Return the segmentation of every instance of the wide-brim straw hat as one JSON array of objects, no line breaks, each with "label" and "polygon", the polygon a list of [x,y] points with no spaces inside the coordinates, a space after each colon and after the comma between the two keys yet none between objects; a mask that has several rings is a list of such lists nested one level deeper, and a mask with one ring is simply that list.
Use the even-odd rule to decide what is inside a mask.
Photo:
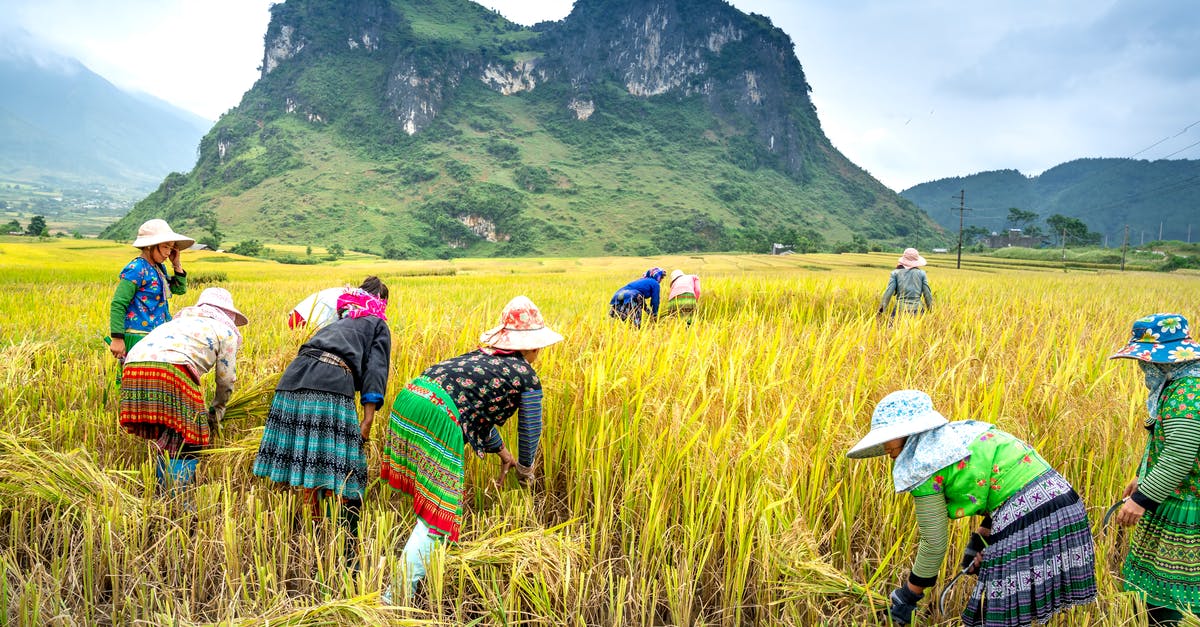
[{"label": "wide-brim straw hat", "polygon": [[1157,313],[1136,320],[1132,326],[1130,342],[1109,358],[1129,358],[1153,363],[1174,364],[1200,360],[1200,344],[1191,338],[1188,320],[1182,314],[1168,313]]},{"label": "wide-brim straw hat", "polygon": [[152,219],[143,223],[139,228],[137,237],[131,245],[137,248],[143,248],[169,242],[178,250],[184,250],[195,244],[195,240],[174,232],[165,220],[159,219]]},{"label": "wide-brim straw hat", "polygon": [[921,256],[916,248],[907,248],[899,259],[898,264],[908,268],[924,267],[927,263],[925,258]]},{"label": "wide-brim straw hat", "polygon": [[892,440],[928,431],[947,424],[948,420],[934,409],[931,398],[926,393],[916,390],[900,390],[887,395],[876,405],[872,417],[870,431],[846,453],[848,458],[868,458],[885,454],[883,444]]},{"label": "wide-brim straw hat", "polygon": [[673,284],[675,280],[681,277],[685,274],[681,269],[674,269],[670,275],[670,279],[669,283]]},{"label": "wide-brim straw hat", "polygon": [[485,346],[503,350],[531,350],[543,348],[563,340],[563,336],[546,326],[542,315],[536,305],[526,296],[517,296],[506,305],[500,318],[501,324],[484,332],[480,337],[480,343]]},{"label": "wide-brim straw hat", "polygon": [[245,326],[248,322],[248,318],[234,306],[232,296],[226,289],[217,287],[211,287],[202,291],[196,304],[197,306],[204,305],[209,305],[217,307],[227,312],[234,320],[236,326]]}]

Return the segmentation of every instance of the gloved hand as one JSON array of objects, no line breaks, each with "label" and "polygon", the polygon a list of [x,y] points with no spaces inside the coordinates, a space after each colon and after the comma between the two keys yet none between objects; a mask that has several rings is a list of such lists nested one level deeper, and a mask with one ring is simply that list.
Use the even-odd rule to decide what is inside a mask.
[{"label": "gloved hand", "polygon": [[889,611],[889,613],[894,624],[903,625],[911,624],[913,612],[917,609],[917,602],[924,598],[924,593],[917,594],[911,591],[906,584],[902,584],[890,594],[891,605]]},{"label": "gloved hand", "polygon": [[959,569],[967,574],[974,575],[978,573],[979,569],[979,565],[975,563],[978,555],[986,548],[987,544],[983,536],[976,532],[972,532],[971,536],[968,544],[964,550]]}]

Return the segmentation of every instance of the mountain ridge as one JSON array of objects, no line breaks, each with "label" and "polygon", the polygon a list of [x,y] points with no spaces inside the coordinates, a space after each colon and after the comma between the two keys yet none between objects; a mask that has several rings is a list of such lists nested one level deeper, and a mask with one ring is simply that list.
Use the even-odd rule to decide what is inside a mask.
[{"label": "mountain ridge", "polygon": [[776,237],[794,240],[919,240],[942,236],[928,217],[840,154],[824,136],[789,37],[763,17],[743,14],[724,2],[682,3],[676,0],[580,0],[565,20],[524,28],[466,0],[352,1],[292,0],[272,7],[260,79],[203,139],[194,170],[171,177],[103,236],[123,239],[146,217],[163,216],[182,227],[245,238],[253,234],[289,243],[332,242],[400,257],[496,254],[598,254],[765,248]]}]

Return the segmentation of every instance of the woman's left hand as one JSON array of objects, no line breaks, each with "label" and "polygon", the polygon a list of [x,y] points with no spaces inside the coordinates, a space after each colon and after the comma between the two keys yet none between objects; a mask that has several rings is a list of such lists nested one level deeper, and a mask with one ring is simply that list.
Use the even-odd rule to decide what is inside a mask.
[{"label": "woman's left hand", "polygon": [[1126,499],[1116,516],[1117,523],[1126,527],[1131,527],[1137,524],[1146,511],[1144,508],[1131,499]]}]

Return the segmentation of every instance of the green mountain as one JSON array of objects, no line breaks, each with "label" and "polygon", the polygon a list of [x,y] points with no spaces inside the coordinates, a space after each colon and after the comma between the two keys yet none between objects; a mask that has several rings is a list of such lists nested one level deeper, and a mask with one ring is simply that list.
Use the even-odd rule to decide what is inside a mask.
[{"label": "green mountain", "polygon": [[809,245],[863,238],[900,242],[936,237],[940,230],[927,216],[849,161],[832,146],[821,129],[793,43],[764,16],[743,14],[720,0],[579,0],[563,21],[521,27],[468,0],[290,0],[272,7],[260,79],[201,141],[199,158],[192,172],[172,175],[104,236],[124,240],[148,217],[165,217],[179,230],[204,238],[215,230],[229,239],[343,246],[399,258],[459,255],[655,253],[691,250],[766,250],[772,241]]},{"label": "green mountain", "polygon": [[1028,177],[1015,170],[993,171],[923,183],[901,192],[902,196],[914,202],[948,229],[958,229],[958,193],[965,190],[965,204],[973,210],[966,214],[965,223],[997,231],[1008,228],[1005,219],[1011,207],[1038,214],[1041,219],[1057,214],[1081,220],[1093,231],[1108,238],[1109,245],[1119,245],[1123,241],[1125,225],[1129,225],[1131,243],[1159,239],[1160,231],[1163,239],[1187,240],[1200,241],[1200,160],[1145,160],[1098,158],[1076,160],[1056,166],[1037,176]]},{"label": "green mountain", "polygon": [[96,184],[137,189],[142,195],[153,189],[167,173],[194,164],[197,144],[212,123],[151,97],[122,91],[75,60],[34,49],[36,43],[10,40],[0,47],[0,179],[12,181],[45,182],[82,185]]}]

